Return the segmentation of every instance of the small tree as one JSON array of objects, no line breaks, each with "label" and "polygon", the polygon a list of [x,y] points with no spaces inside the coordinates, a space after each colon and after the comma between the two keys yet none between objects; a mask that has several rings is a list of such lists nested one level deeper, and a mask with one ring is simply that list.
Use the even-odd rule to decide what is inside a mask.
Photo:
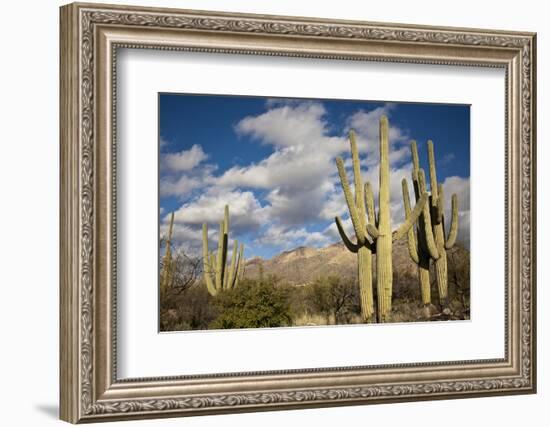
[{"label": "small tree", "polygon": [[[169,268],[170,268],[170,280],[166,287],[161,287],[161,291],[167,294],[180,294],[195,284],[202,273],[202,258],[190,256],[182,249],[172,251]],[[162,259],[160,263],[160,271],[164,272],[164,259]],[[161,240],[161,247],[165,242]]]},{"label": "small tree", "polygon": [[327,317],[327,323],[329,323],[332,316],[337,324],[348,323],[348,319],[351,314],[360,314],[360,309],[359,298],[356,285],[352,281],[332,276],[319,279],[311,285],[308,291],[307,300],[310,306],[317,312]]},{"label": "small tree", "polygon": [[219,312],[219,316],[210,324],[209,329],[255,328],[287,326],[291,325],[291,318],[288,288],[278,287],[272,277],[268,279],[258,281],[245,278],[238,288],[228,290],[218,295],[215,300],[215,304]]}]

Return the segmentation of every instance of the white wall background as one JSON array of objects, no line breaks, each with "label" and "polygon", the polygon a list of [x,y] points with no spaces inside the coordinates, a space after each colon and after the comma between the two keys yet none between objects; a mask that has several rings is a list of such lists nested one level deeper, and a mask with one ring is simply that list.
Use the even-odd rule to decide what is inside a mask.
[{"label": "white wall background", "polygon": [[[56,0],[8,2],[2,6],[0,86],[0,274],[0,385],[1,419],[3,425],[47,426],[62,424],[57,419],[58,384],[58,84],[58,7],[62,3]],[[547,122],[539,120],[538,133],[539,187],[538,216],[539,260],[538,283],[539,318],[538,323],[539,394],[533,395],[291,411],[130,422],[123,425],[169,425],[206,426],[222,425],[257,426],[304,425],[329,426],[350,423],[356,424],[425,426],[434,423],[448,427],[490,424],[499,426],[544,425],[550,403],[550,378],[546,364],[550,354],[550,339],[547,335],[550,315],[546,306],[550,293],[545,285],[550,271],[545,261],[550,245],[543,237],[550,235],[548,223],[542,220],[550,215],[550,199],[544,190],[550,179],[550,169],[542,167],[550,160],[550,149],[543,142],[550,137]],[[544,3],[533,0],[484,2],[467,0],[452,3],[433,1],[392,1],[372,3],[349,0],[325,1],[274,0],[270,1],[222,0],[149,1],[133,0],[132,4],[287,15],[534,31],[538,32],[538,117],[549,117],[548,81],[544,78],[550,74],[550,35]],[[32,266],[26,260],[33,256]]]}]

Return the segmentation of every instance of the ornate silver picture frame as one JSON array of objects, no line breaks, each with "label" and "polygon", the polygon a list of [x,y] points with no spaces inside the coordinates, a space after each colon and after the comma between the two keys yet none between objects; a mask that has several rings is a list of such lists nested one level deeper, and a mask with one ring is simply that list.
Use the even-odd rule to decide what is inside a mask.
[{"label": "ornate silver picture frame", "polygon": [[[347,405],[529,393],[536,392],[536,114],[536,35],[531,33],[315,19],[76,3],[61,7],[60,70],[61,199],[60,210],[60,418],[71,423]],[[373,365],[324,367],[165,377],[121,378],[117,375],[117,264],[117,219],[116,74],[117,52],[121,49],[142,49],[305,58],[314,59],[500,68],[506,73],[502,96],[505,100],[504,159],[505,216],[504,247],[498,248],[504,260],[504,337],[502,358]]]}]

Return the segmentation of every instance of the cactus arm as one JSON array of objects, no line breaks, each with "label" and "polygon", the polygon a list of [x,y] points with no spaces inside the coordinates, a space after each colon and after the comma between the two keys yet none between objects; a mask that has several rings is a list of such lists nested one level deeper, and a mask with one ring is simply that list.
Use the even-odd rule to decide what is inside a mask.
[{"label": "cactus arm", "polygon": [[234,284],[235,269],[237,260],[238,245],[238,241],[236,239],[234,242],[230,266],[228,272],[226,273],[227,279],[225,279],[226,283],[226,288],[229,289],[233,288]]},{"label": "cactus arm", "polygon": [[355,202],[352,196],[344,165],[343,159],[341,157],[337,157],[336,161],[341,183],[342,187],[348,207],[354,230],[356,234],[357,240],[359,245],[364,245],[365,237],[363,229],[361,227],[361,222],[359,218],[359,214],[356,208]]},{"label": "cactus arm", "polygon": [[[211,277],[214,277],[215,275],[216,261],[216,252],[213,250],[210,254],[210,265]],[[215,281],[213,282],[214,286],[214,290],[215,288]]]},{"label": "cactus arm", "polygon": [[[414,227],[411,227],[408,232],[408,248],[411,259],[417,264],[419,263],[418,245],[417,244]],[[404,178],[402,181],[402,188],[405,216],[406,221],[411,215],[411,209],[409,193],[407,182]]]},{"label": "cactus arm", "polygon": [[366,230],[373,240],[376,240],[381,235],[380,231],[374,224],[370,223],[369,222],[366,226]]},{"label": "cactus arm", "polygon": [[393,234],[392,239],[393,241],[398,240],[402,238],[411,230],[413,225],[418,219],[423,210],[424,206],[428,199],[428,193],[422,193],[420,200],[416,204],[410,215],[400,226]]},{"label": "cactus arm", "polygon": [[218,246],[217,254],[216,259],[215,284],[217,292],[223,290],[223,282],[224,260],[224,243],[225,239],[224,226],[224,221],[222,220],[219,225]]},{"label": "cactus arm", "polygon": [[212,280],[211,262],[211,258],[209,254],[208,245],[208,228],[206,223],[203,223],[202,237],[203,239],[203,275],[208,292],[213,296],[216,296],[217,291]]},{"label": "cactus arm", "polygon": [[358,249],[359,249],[360,245],[354,243],[350,240],[345,231],[342,224],[341,220],[337,215],[335,218],[336,226],[344,244],[349,251],[353,253],[357,253]]},{"label": "cactus arm", "polygon": [[364,190],[361,176],[360,163],[357,146],[355,135],[355,133],[352,129],[349,134],[350,146],[351,146],[352,160],[354,178],[355,196],[355,204],[358,216],[360,230],[364,230],[365,224],[365,199],[363,193]]},{"label": "cactus arm", "polygon": [[436,215],[436,223],[440,223],[443,221],[444,209],[444,205],[445,201],[443,187],[441,183],[439,183],[438,186],[438,195]]},{"label": "cactus arm", "polygon": [[[431,223],[430,207],[428,201],[425,205],[422,215],[423,215],[423,231],[425,238],[426,248],[429,253],[431,258],[435,260],[439,259],[440,255],[436,244]],[[419,169],[418,180],[419,188],[422,193],[426,193],[425,174],[423,169]]]},{"label": "cactus arm", "polygon": [[451,249],[454,245],[457,237],[458,229],[458,206],[457,195],[453,194],[451,199],[452,209],[452,217],[451,224],[448,236],[446,240],[445,247],[447,249]]},{"label": "cactus arm", "polygon": [[368,219],[368,222],[374,225],[377,225],[376,216],[375,218],[374,198],[372,188],[370,182],[366,182],[364,188],[365,200]]},{"label": "cactus arm", "polygon": [[244,244],[242,243],[241,242],[239,253],[234,282],[234,287],[238,286],[239,281],[243,279],[244,273],[244,269],[245,261],[243,257],[244,248]]},{"label": "cactus arm", "polygon": [[418,172],[418,176],[419,188],[420,194],[427,192],[426,185],[426,179],[424,169],[420,168]]},{"label": "cactus arm", "polygon": [[432,195],[432,207],[436,208],[438,200],[439,195],[438,194],[438,184],[436,170],[435,158],[433,142],[429,139],[427,144],[428,148],[429,169],[430,181],[430,187]]},{"label": "cactus arm", "polygon": [[419,159],[417,145],[416,141],[412,140],[411,143],[411,150],[413,166],[412,176],[413,180],[417,180],[418,178],[418,172],[420,167],[419,164]]}]

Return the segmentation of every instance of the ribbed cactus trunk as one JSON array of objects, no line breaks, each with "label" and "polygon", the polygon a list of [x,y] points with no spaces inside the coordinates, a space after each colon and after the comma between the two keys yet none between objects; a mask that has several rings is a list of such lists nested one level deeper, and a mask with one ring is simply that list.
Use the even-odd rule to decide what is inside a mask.
[{"label": "ribbed cactus trunk", "polygon": [[429,270],[429,258],[422,257],[418,265],[418,269],[419,279],[421,294],[422,303],[425,307],[431,304],[431,288]]},{"label": "ribbed cactus trunk", "polygon": [[372,316],[374,308],[373,299],[372,276],[372,257],[371,250],[364,246],[358,249],[358,276],[360,293],[361,307],[361,312],[363,320],[368,321]]},{"label": "ribbed cactus trunk", "polygon": [[444,240],[442,226],[441,224],[434,224],[435,238],[440,256],[435,262],[435,267],[436,281],[441,305],[446,306],[448,303],[448,295],[447,256],[444,247]]},{"label": "ribbed cactus trunk", "polygon": [[[424,214],[429,215],[429,209],[427,205],[424,205],[423,214],[419,215],[416,231],[413,226],[408,232],[408,248],[411,259],[418,265],[418,274],[422,301],[425,306],[431,304],[431,291],[429,271],[429,264],[430,258],[427,249],[427,243],[422,232],[423,227],[425,227]],[[409,218],[411,214],[410,200],[407,181],[402,179],[402,188],[405,214],[405,218]],[[415,189],[415,195],[418,200],[421,193],[418,178],[418,171],[413,167],[413,182]]]},{"label": "ribbed cactus trunk", "polygon": [[[423,213],[418,220],[417,236],[418,244],[418,270],[419,280],[422,302],[425,306],[431,304],[431,298],[430,267],[430,249],[429,249],[425,234],[422,230],[431,229],[431,224],[426,224],[425,216]],[[425,208],[425,214],[429,216],[429,201]],[[435,248],[435,243],[432,235],[431,237],[431,242],[432,248]],[[422,191],[426,191],[424,187]]]},{"label": "ribbed cactus trunk", "polygon": [[430,200],[432,227],[436,245],[439,254],[439,258],[435,260],[435,268],[436,280],[439,294],[440,304],[444,306],[448,305],[448,287],[447,264],[447,257],[445,249],[445,234],[443,222],[443,216],[444,202],[442,186],[437,180],[436,166],[435,161],[434,147],[432,141],[428,141],[428,153],[431,197]]},{"label": "ribbed cactus trunk", "polygon": [[171,245],[173,229],[174,217],[174,212],[171,213],[170,222],[168,235],[166,243],[165,255],[163,259],[163,267],[161,277],[161,288],[167,288],[171,286],[173,281],[173,277],[174,267],[171,252]]},{"label": "ribbed cactus trunk", "polygon": [[379,322],[384,322],[388,320],[391,311],[392,289],[393,281],[392,258],[392,236],[391,223],[390,200],[389,134],[388,121],[386,117],[380,118],[380,153],[379,176],[379,205],[378,228],[378,236],[376,240],[377,281],[378,303],[378,318]]}]

